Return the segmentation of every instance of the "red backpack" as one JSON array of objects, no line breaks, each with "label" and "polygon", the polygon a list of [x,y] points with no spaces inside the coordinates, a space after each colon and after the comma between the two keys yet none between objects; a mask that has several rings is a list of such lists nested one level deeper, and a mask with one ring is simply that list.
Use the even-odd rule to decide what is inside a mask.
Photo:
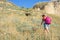
[{"label": "red backpack", "polygon": [[45,19],[45,23],[47,24],[51,24],[51,18],[47,16]]}]

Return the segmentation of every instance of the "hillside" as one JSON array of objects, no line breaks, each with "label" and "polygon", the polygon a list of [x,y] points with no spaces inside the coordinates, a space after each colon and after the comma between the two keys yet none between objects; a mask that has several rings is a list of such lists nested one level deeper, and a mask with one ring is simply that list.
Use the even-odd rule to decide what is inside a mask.
[{"label": "hillside", "polygon": [[35,9],[39,10],[37,9],[41,10],[44,10],[45,12],[46,13],[56,15],[56,13],[58,17],[60,14],[60,0],[59,2],[53,1],[51,2],[44,2],[38,3],[35,5],[34,5],[33,9],[37,8]]},{"label": "hillside", "polygon": [[[44,37],[43,28],[41,24],[40,26],[41,21],[41,17],[42,13],[44,10],[43,11],[41,10],[42,11],[37,11],[34,9],[30,9],[20,8],[16,6],[9,2],[6,2],[0,1],[0,40],[45,40],[45,35]],[[53,21],[52,19],[52,22],[50,30],[50,34],[48,34],[48,36],[47,40],[51,39],[52,40],[60,40],[60,17],[58,16],[57,16],[50,14],[46,14],[49,15],[51,18],[52,16]],[[28,16],[24,15],[27,13],[31,14]]]}]

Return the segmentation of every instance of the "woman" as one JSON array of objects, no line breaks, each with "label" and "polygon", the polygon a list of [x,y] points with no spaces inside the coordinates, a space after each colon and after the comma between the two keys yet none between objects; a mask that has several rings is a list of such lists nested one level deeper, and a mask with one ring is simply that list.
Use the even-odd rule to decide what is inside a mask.
[{"label": "woman", "polygon": [[42,19],[41,26],[43,23],[44,27],[44,31],[46,34],[46,36],[48,32],[49,34],[49,29],[51,22],[51,18],[50,17],[43,14],[42,17]]}]

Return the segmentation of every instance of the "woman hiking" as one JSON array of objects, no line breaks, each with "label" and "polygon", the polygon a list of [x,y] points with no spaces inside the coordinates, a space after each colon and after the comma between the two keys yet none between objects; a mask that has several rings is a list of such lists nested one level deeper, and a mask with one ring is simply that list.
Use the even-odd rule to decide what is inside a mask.
[{"label": "woman hiking", "polygon": [[42,15],[42,19],[41,26],[43,23],[45,35],[47,35],[48,32],[49,34],[49,29],[51,22],[51,18],[50,17],[45,15],[45,14]]}]

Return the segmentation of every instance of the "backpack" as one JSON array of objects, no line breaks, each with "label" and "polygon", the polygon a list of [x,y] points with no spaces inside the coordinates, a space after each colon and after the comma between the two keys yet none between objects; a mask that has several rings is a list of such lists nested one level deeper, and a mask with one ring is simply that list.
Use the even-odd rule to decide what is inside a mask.
[{"label": "backpack", "polygon": [[45,20],[46,25],[47,24],[51,24],[51,18],[47,16]]}]

